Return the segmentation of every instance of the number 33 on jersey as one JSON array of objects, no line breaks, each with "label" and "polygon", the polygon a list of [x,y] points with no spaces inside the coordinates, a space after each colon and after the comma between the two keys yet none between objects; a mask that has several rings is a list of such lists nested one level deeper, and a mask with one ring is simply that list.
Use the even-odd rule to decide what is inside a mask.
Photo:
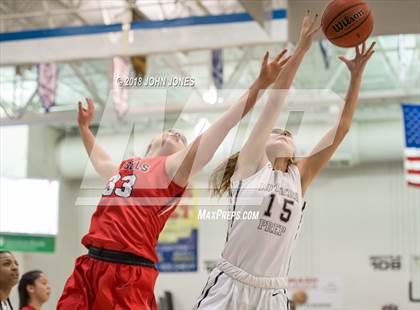
[{"label": "number 33 on jersey", "polygon": [[[137,177],[133,174],[134,175],[127,175],[122,177],[120,176],[122,175],[118,174],[111,177],[105,190],[103,193],[103,196],[111,196],[113,192],[117,196],[126,198],[130,197],[131,194]],[[119,187],[116,186],[117,182],[119,181],[121,180],[123,181]]]},{"label": "number 33 on jersey", "polygon": [[[141,163],[143,162],[139,159],[136,160],[132,159],[126,161],[122,163],[121,168],[123,168],[119,173],[111,177],[109,180],[105,190],[101,196],[111,196],[114,194],[119,197],[127,198],[131,196],[134,186],[138,176],[135,175],[135,171],[144,173],[148,172],[150,168],[150,165],[146,163]],[[124,172],[129,171],[130,174],[126,175],[125,176]]]}]

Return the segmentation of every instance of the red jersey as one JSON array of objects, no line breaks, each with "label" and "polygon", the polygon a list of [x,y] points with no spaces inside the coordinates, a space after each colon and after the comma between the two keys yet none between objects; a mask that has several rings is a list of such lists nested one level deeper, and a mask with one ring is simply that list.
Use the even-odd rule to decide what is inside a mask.
[{"label": "red jersey", "polygon": [[167,158],[162,156],[148,159],[132,158],[122,162],[117,173],[109,181],[95,212],[92,217],[89,232],[82,238],[82,244],[87,247],[91,246],[130,253],[149,259],[156,263],[158,260],[155,248],[161,231],[183,195],[185,188],[174,183],[166,173],[165,163]]}]

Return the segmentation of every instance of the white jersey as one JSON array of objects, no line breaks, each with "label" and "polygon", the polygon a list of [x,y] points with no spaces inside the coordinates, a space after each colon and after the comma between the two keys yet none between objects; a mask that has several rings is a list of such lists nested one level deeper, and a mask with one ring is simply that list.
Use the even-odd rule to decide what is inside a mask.
[{"label": "white jersey", "polygon": [[10,300],[8,299],[1,301],[0,306],[0,310],[12,310],[11,303],[10,305]]},{"label": "white jersey", "polygon": [[256,277],[287,277],[291,255],[300,230],[303,216],[304,202],[302,196],[299,170],[296,165],[289,165],[287,173],[273,169],[271,163],[269,163],[253,175],[241,181],[231,181],[231,201],[230,210],[238,214],[249,214],[249,210],[258,213],[258,219],[235,218],[228,223],[228,230],[226,243],[222,255],[223,259]]}]

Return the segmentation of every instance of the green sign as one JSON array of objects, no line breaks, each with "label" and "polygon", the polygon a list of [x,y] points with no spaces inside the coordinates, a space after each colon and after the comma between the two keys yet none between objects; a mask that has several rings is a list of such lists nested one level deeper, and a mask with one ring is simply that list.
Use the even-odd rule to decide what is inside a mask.
[{"label": "green sign", "polygon": [[13,234],[6,234],[0,233],[0,250],[5,250],[25,252],[54,252],[55,246],[55,236],[37,236],[33,235]]}]

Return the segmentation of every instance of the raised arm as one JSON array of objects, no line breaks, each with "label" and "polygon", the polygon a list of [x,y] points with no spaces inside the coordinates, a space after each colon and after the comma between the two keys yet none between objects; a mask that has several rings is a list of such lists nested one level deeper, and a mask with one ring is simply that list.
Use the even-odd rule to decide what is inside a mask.
[{"label": "raised arm", "polygon": [[375,44],[374,41],[366,52],[364,42],[360,51],[359,46],[355,47],[356,55],[353,60],[349,60],[342,56],[340,58],[347,66],[351,74],[351,78],[343,110],[341,116],[336,125],[329,131],[326,134],[317,145],[308,157],[298,161],[297,165],[301,175],[302,193],[305,192],[309,185],[318,174],[332,156],[350,129],[354,113],[357,106],[361,82],[364,69],[368,61],[374,52],[373,48]]},{"label": "raised arm", "polygon": [[199,171],[210,161],[217,149],[231,129],[249,112],[263,93],[266,88],[270,86],[276,78],[283,67],[287,63],[288,58],[282,59],[286,52],[284,49],[270,64],[268,61],[268,51],[264,56],[259,77],[255,81],[244,95],[236,102],[231,105],[229,109],[202,134],[195,139],[186,149],[169,156],[167,162],[167,170],[177,184],[182,185],[186,185],[190,177]]},{"label": "raised arm", "polygon": [[112,162],[111,158],[109,156],[96,141],[95,137],[91,131],[89,126],[94,114],[94,105],[92,99],[86,99],[87,103],[87,109],[83,108],[82,104],[79,100],[78,107],[78,121],[80,134],[82,138],[85,148],[93,166],[99,175],[108,180],[115,172],[118,168],[116,164]]},{"label": "raised arm", "polygon": [[319,28],[316,24],[318,15],[310,16],[309,11],[303,20],[300,37],[294,54],[290,59],[275,81],[270,95],[259,118],[254,126],[248,139],[241,150],[238,158],[237,169],[234,174],[233,178],[238,179],[242,179],[254,174],[257,170],[262,158],[265,154],[265,147],[266,141],[277,120],[284,103],[287,91],[291,86],[296,73],[306,53],[310,47],[314,36]]}]

